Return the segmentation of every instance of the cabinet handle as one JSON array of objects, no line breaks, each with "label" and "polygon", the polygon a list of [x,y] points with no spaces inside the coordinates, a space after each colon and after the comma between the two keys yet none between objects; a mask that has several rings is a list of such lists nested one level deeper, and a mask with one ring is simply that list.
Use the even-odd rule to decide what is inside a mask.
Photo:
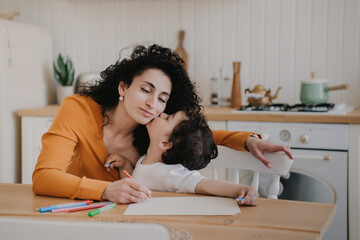
[{"label": "cabinet handle", "polygon": [[297,158],[305,159],[314,160],[330,160],[333,158],[329,155],[320,156],[316,156],[300,155],[294,155],[295,160]]}]

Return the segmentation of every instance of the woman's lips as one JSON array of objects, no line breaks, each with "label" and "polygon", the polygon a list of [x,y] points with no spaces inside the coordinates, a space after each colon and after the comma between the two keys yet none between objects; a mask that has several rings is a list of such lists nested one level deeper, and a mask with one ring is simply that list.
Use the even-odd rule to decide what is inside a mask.
[{"label": "woman's lips", "polygon": [[150,112],[142,108],[140,108],[140,109],[145,117],[149,117],[147,118],[153,117],[153,114]]}]

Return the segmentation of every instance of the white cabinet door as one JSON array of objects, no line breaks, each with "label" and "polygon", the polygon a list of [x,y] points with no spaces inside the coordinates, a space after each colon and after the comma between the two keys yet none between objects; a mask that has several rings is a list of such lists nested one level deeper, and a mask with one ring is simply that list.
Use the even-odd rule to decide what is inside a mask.
[{"label": "white cabinet door", "polygon": [[21,120],[21,124],[22,130],[21,129],[22,139],[22,184],[32,184],[32,174],[34,169],[42,146],[41,143],[41,138],[44,133],[48,130],[51,125],[53,121],[54,117],[41,117],[23,116]]},{"label": "white cabinet door", "polygon": [[227,130],[227,121],[208,121],[208,124],[211,129],[216,130]]}]

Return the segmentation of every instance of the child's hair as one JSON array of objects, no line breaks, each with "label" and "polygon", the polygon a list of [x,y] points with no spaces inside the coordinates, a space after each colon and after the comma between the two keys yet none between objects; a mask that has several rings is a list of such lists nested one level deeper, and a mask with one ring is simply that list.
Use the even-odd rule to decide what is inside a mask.
[{"label": "child's hair", "polygon": [[216,158],[218,154],[218,149],[213,139],[213,135],[203,114],[198,111],[188,111],[187,115],[189,119],[181,122],[176,126],[170,136],[169,140],[172,144],[172,147],[162,154],[162,161],[166,164],[181,164],[189,170],[198,170],[206,167],[212,159]]}]

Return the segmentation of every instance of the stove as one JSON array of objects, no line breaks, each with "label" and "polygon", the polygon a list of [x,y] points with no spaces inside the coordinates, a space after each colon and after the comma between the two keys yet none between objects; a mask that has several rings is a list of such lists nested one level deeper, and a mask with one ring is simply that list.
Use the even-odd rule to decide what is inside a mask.
[{"label": "stove", "polygon": [[[303,123],[285,122],[263,122],[241,121],[228,121],[227,125],[227,129],[231,131],[245,131],[256,132],[262,135],[263,139],[278,144],[291,146],[293,155],[295,158],[289,175],[281,178],[282,190],[279,199],[285,199],[299,201],[304,201],[336,204],[336,213],[331,223],[323,237],[323,240],[347,240],[348,214],[348,170],[349,128],[348,124]],[[228,172],[229,179],[238,179],[240,184],[251,185],[252,179],[252,174],[237,171],[236,173]],[[268,193],[268,184],[271,179],[269,175],[260,173],[259,186],[259,191],[260,197],[265,197]],[[328,114],[318,112],[315,114]],[[256,111],[264,113],[268,111]]]},{"label": "stove", "polygon": [[350,106],[346,106],[344,103],[338,104],[329,103],[319,104],[298,104],[292,105],[280,103],[274,104],[269,104],[265,106],[254,106],[250,105],[242,106],[238,109],[231,112],[234,113],[262,113],[262,114],[266,113],[277,114],[275,113],[284,114],[317,114],[340,115],[345,115],[353,110],[354,108]]}]

